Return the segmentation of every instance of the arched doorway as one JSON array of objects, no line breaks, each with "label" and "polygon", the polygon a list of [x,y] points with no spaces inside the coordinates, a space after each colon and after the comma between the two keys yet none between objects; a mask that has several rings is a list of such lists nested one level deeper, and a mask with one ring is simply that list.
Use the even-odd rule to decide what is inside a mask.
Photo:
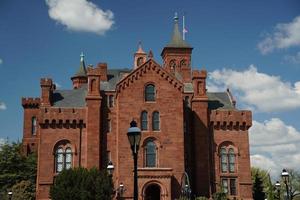
[{"label": "arched doorway", "polygon": [[147,187],[145,191],[145,200],[160,200],[161,193],[161,189],[159,185],[155,184],[152,184],[148,186]]}]

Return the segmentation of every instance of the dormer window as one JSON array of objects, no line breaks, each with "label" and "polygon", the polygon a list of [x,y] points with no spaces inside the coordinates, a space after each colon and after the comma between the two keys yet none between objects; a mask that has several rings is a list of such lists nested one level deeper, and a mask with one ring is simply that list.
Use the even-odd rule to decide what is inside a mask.
[{"label": "dormer window", "polygon": [[145,101],[155,101],[155,86],[152,84],[148,84],[145,88]]}]

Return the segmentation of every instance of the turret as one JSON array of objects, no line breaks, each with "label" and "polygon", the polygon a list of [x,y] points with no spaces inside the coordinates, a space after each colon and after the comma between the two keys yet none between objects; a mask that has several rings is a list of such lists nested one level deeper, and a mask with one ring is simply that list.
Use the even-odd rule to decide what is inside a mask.
[{"label": "turret", "polygon": [[85,66],[84,58],[84,54],[82,53],[81,52],[80,59],[80,65],[78,70],[76,74],[72,77],[71,78],[71,79],[73,83],[73,88],[76,89],[81,87],[82,85],[87,83],[87,72]]},{"label": "turret", "polygon": [[41,92],[41,98],[40,100],[41,106],[51,106],[51,104],[53,92],[55,89],[55,85],[53,83],[52,79],[48,78],[43,78],[40,80]]},{"label": "turret", "polygon": [[168,71],[173,74],[179,79],[183,82],[191,82],[191,58],[192,50],[193,48],[183,40],[181,34],[179,30],[178,19],[177,13],[175,13],[174,22],[174,26],[173,35],[171,41],[164,48],[161,54],[163,61],[163,67]]},{"label": "turret", "polygon": [[135,69],[139,66],[146,62],[147,58],[147,55],[142,48],[141,42],[139,42],[138,49],[135,53],[134,56],[134,69]]}]

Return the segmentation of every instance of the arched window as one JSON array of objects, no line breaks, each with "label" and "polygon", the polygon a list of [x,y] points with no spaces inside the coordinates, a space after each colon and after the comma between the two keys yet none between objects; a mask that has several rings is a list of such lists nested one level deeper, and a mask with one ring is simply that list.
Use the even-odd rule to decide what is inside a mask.
[{"label": "arched window", "polygon": [[228,171],[227,156],[226,148],[224,147],[222,147],[220,151],[221,163],[221,170],[222,172],[226,172]]},{"label": "arched window", "polygon": [[59,147],[56,152],[56,172],[60,172],[62,171],[64,167],[63,168],[64,162],[64,155],[63,148]]},{"label": "arched window", "polygon": [[65,167],[66,169],[70,169],[72,166],[72,151],[70,147],[68,147],[67,149],[66,147],[65,160]]},{"label": "arched window", "polygon": [[143,64],[143,57],[139,57],[137,60],[137,66],[141,66],[139,65]]},{"label": "arched window", "polygon": [[145,101],[155,101],[155,86],[152,84],[150,84],[146,86],[145,91]]},{"label": "arched window", "polygon": [[62,171],[64,169],[70,169],[72,166],[73,155],[72,150],[71,148],[65,145],[60,145],[56,148],[55,155],[55,172],[58,173]]},{"label": "arched window", "polygon": [[148,130],[148,115],[147,111],[143,111],[141,115],[141,130]]},{"label": "arched window", "polygon": [[229,166],[229,172],[235,172],[235,156],[234,149],[232,148],[230,148],[228,152]]},{"label": "arched window", "polygon": [[32,127],[31,131],[32,135],[36,135],[36,130],[37,122],[36,117],[32,117],[31,126],[32,124],[31,129]]},{"label": "arched window", "polygon": [[152,120],[152,129],[155,131],[159,131],[160,129],[160,121],[159,112],[155,111],[154,113],[153,111]]},{"label": "arched window", "polygon": [[181,68],[185,68],[187,65],[187,63],[185,59],[184,59],[180,61],[180,66]]},{"label": "arched window", "polygon": [[156,146],[154,142],[153,141],[149,141],[149,143],[148,141],[145,147],[145,159],[146,157],[145,161],[146,167],[156,167]]}]

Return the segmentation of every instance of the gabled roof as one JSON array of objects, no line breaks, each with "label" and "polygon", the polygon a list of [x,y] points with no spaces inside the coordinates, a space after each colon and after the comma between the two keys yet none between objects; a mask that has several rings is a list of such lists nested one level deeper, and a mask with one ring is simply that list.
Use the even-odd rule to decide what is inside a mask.
[{"label": "gabled roof", "polygon": [[117,92],[119,92],[137,80],[145,74],[148,72],[146,71],[152,70],[154,71],[162,77],[176,88],[181,91],[183,91],[183,83],[180,81],[174,76],[168,72],[164,69],[157,63],[151,58],[134,70],[123,79],[119,82],[117,84],[116,88]]}]

